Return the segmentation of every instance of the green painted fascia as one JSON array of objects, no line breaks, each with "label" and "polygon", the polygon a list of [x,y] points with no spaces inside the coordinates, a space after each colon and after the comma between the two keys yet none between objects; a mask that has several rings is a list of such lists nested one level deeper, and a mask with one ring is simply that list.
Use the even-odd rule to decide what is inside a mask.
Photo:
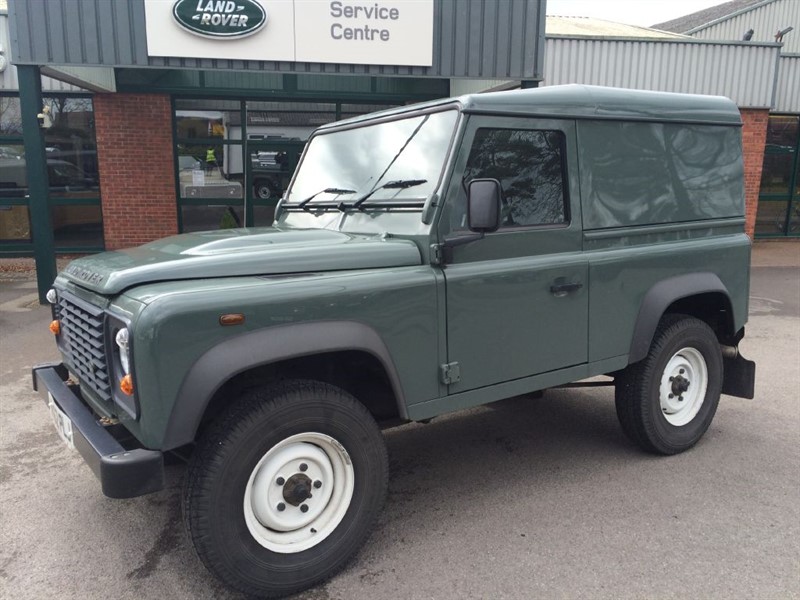
[{"label": "green painted fascia", "polygon": [[336,89],[327,89],[324,85],[317,89],[304,89],[298,85],[298,75],[287,74],[197,71],[154,69],[122,69],[115,69],[117,91],[125,93],[143,93],[198,94],[222,97],[238,97],[297,100],[334,100],[360,102],[371,102],[377,99],[420,100],[439,98],[449,95],[449,79],[413,78],[380,78],[364,76],[328,76],[337,81]]}]

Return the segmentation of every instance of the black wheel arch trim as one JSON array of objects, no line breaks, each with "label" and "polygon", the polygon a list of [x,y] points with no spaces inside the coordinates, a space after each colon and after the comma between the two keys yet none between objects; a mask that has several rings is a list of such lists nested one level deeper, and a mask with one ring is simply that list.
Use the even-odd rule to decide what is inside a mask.
[{"label": "black wheel arch trim", "polygon": [[209,403],[221,386],[233,377],[250,369],[290,359],[338,351],[364,351],[375,357],[383,366],[395,396],[400,417],[407,420],[407,409],[400,379],[390,353],[379,334],[366,324],[353,321],[323,321],[270,327],[242,334],[224,341],[205,352],[191,367],[184,378],[172,409],[162,444],[162,449],[171,449],[193,442],[202,418]]},{"label": "black wheel arch trim", "polygon": [[637,362],[646,357],[660,319],[671,304],[681,299],[700,294],[709,293],[720,293],[724,295],[731,309],[730,296],[726,287],[715,273],[707,272],[696,272],[668,278],[653,285],[644,296],[640,306],[632,337],[628,360],[629,364]]}]

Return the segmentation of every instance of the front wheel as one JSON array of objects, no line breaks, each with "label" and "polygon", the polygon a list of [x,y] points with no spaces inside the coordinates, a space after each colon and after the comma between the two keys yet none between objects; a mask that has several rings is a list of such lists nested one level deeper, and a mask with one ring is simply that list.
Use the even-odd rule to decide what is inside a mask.
[{"label": "front wheel", "polygon": [[660,454],[676,454],[694,446],[708,428],[716,411],[721,392],[723,370],[720,346],[712,329],[704,322],[690,316],[671,314],[665,316],[659,324],[647,356],[641,361],[628,366],[616,380],[616,411],[623,430],[629,438],[647,451]]},{"label": "front wheel", "polygon": [[188,472],[184,501],[184,518],[196,550],[206,567],[231,587],[250,595],[265,597],[280,596],[303,590],[331,577],[345,565],[365,540],[385,500],[388,478],[388,461],[382,435],[371,415],[355,398],[335,387],[317,382],[295,381],[251,392],[241,399],[210,428],[199,443]]}]

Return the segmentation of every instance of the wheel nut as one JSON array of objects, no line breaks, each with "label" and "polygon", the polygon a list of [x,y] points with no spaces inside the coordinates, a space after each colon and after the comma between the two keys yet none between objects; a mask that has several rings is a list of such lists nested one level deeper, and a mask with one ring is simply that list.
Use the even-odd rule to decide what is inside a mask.
[{"label": "wheel nut", "polygon": [[282,477],[278,477],[276,481],[276,484],[280,486],[284,485],[285,481],[286,480]]},{"label": "wheel nut", "polygon": [[304,463],[301,463],[299,467],[299,468],[301,472],[305,472],[308,468],[308,465]]},{"label": "wheel nut", "polygon": [[681,375],[685,373],[685,370],[684,369],[680,369],[679,371],[679,375],[680,373]]},{"label": "wheel nut", "polygon": [[301,512],[306,513],[309,509],[307,505],[304,504],[300,506],[300,508]]},{"label": "wheel nut", "polygon": [[674,381],[675,378],[672,375],[670,378],[669,376],[669,380],[670,382]]},{"label": "wheel nut", "polygon": [[318,489],[322,486],[322,482],[320,480],[316,480],[315,482],[314,480],[313,486]]},{"label": "wheel nut", "polygon": [[679,402],[680,401],[683,401],[684,399],[682,395],[678,397]]},{"label": "wheel nut", "polygon": [[674,398],[674,394],[670,393],[668,397],[671,399]]},{"label": "wheel nut", "polygon": [[277,510],[280,511],[284,511],[285,509],[285,504],[283,503],[279,503],[277,506]]}]

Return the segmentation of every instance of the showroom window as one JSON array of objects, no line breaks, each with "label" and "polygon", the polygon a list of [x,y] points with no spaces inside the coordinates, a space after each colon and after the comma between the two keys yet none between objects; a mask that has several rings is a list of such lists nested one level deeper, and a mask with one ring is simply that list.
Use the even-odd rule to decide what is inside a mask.
[{"label": "showroom window", "polygon": [[218,99],[174,98],[175,154],[180,222],[180,231],[187,232],[247,226],[267,226],[273,222],[275,206],[287,188],[309,136],[317,127],[337,120],[388,108],[389,105]]},{"label": "showroom window", "polygon": [[800,115],[771,115],[769,119],[755,230],[756,237],[800,236]]},{"label": "showroom window", "polygon": [[[103,250],[102,220],[92,98],[88,96],[64,95],[43,95],[43,103],[50,113],[53,125],[44,131],[44,137],[55,248],[57,252],[90,252]],[[0,251],[27,253],[33,252],[25,150],[23,145],[19,96],[12,94],[0,95]]]}]

